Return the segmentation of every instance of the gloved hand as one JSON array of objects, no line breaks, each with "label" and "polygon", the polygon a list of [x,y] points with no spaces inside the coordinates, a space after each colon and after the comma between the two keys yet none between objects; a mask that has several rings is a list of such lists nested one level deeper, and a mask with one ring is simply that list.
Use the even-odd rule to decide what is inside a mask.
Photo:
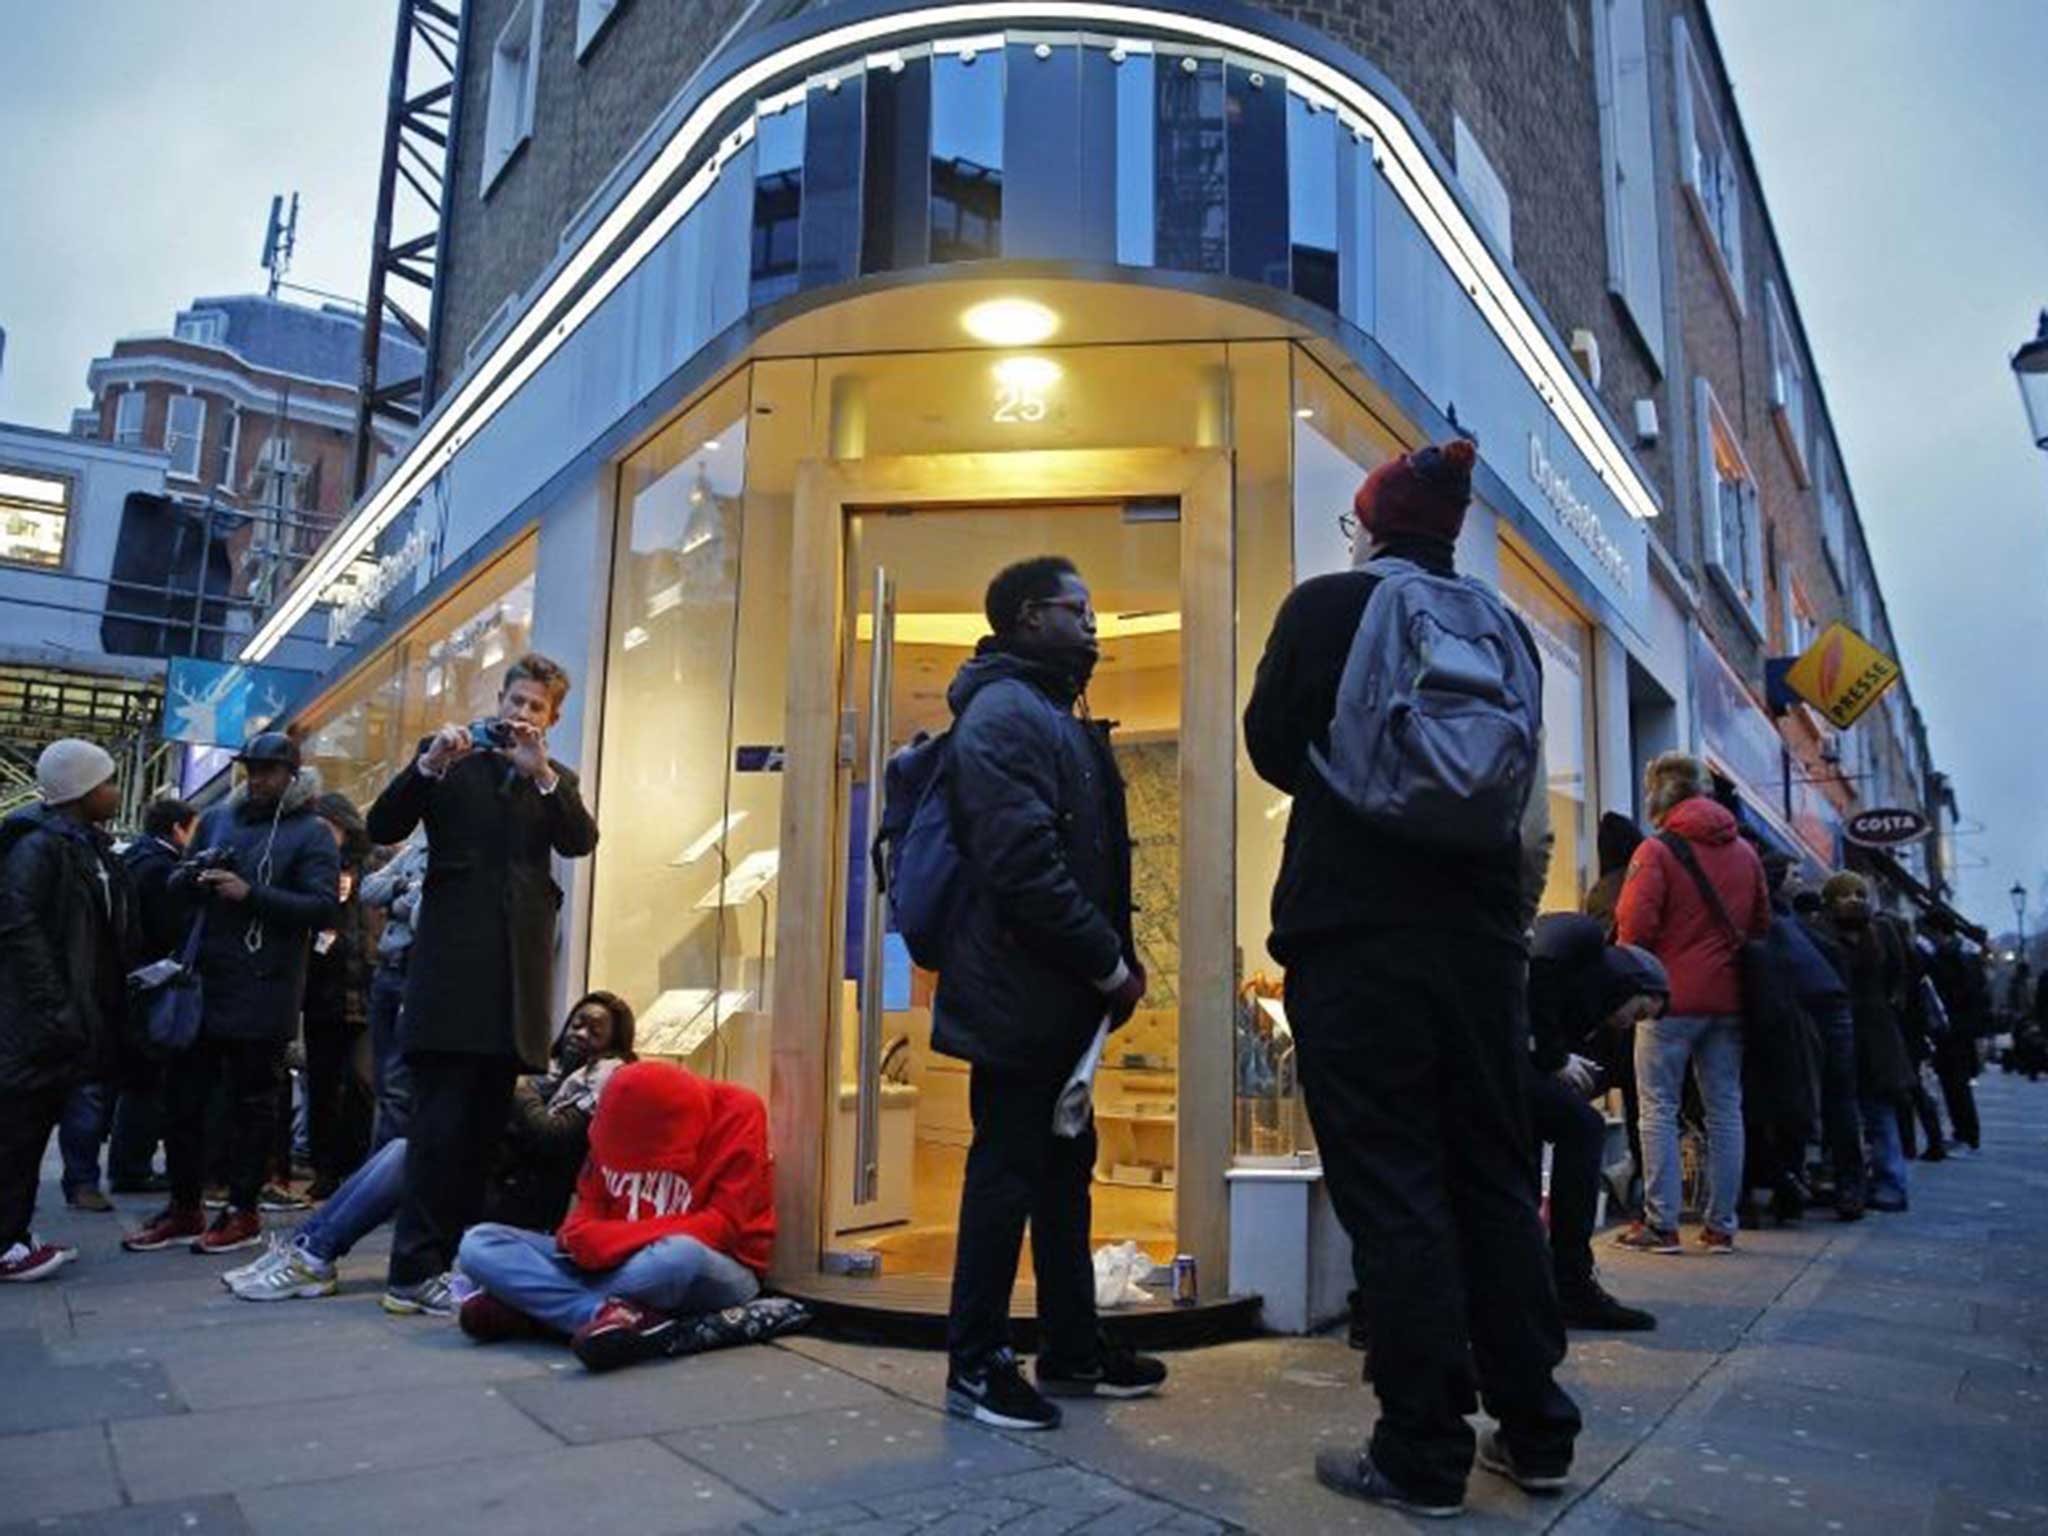
[{"label": "gloved hand", "polygon": [[1120,987],[1105,995],[1105,1005],[1111,1021],[1112,1030],[1118,1029],[1128,1022],[1143,999],[1147,986],[1147,975],[1141,963],[1131,961],[1128,968],[1129,973]]},{"label": "gloved hand", "polygon": [[1598,1088],[1601,1077],[1601,1069],[1598,1063],[1576,1054],[1571,1054],[1564,1065],[1555,1072],[1556,1077],[1580,1096],[1590,1097]]}]

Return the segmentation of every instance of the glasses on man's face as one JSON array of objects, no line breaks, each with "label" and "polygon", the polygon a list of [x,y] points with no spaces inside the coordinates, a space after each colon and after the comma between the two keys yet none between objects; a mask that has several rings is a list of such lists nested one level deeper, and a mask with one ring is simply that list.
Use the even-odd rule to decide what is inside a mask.
[{"label": "glasses on man's face", "polygon": [[1339,513],[1337,523],[1341,533],[1347,541],[1355,541],[1359,531],[1359,524],[1356,515],[1350,512]]},{"label": "glasses on man's face", "polygon": [[1033,599],[1031,606],[1063,609],[1074,614],[1085,623],[1093,623],[1096,615],[1090,600],[1068,597]]}]

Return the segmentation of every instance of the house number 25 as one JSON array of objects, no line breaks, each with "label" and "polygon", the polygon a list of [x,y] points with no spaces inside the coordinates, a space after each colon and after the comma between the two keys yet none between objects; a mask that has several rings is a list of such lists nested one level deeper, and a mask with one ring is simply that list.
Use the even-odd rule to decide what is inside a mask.
[{"label": "house number 25", "polygon": [[1035,381],[999,381],[992,421],[1001,424],[1036,423],[1043,421],[1047,414],[1047,406],[1042,389]]}]

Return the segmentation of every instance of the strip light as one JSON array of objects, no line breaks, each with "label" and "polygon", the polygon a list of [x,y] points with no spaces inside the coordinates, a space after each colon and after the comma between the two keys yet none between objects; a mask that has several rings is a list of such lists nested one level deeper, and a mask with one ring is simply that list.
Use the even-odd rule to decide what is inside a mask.
[{"label": "strip light", "polygon": [[[1347,107],[1368,126],[1381,152],[1380,169],[1503,345],[1599,476],[1633,517],[1655,517],[1658,504],[1587,398],[1580,381],[1546,337],[1396,111],[1356,80],[1308,54],[1243,28],[1148,6],[1081,0],[974,0],[867,19],[812,36],[746,66],[712,89],[411,447],[381,486],[329,541],[240,653],[244,662],[262,661],[316,602],[320,594],[432,481],[702,198],[728,160],[753,138],[753,118],[743,122],[622,251],[612,249],[705,142],[717,120],[772,79],[830,55],[859,52],[906,33],[1029,21],[1157,31],[1269,61]],[[572,303],[571,296],[595,273],[595,281]]]}]

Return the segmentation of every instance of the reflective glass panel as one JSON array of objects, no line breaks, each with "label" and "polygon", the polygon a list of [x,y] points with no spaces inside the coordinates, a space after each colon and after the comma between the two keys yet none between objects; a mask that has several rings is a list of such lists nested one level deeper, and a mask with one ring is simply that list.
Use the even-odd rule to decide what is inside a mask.
[{"label": "reflective glass panel", "polygon": [[752,307],[762,307],[797,290],[803,192],[806,109],[801,104],[758,119],[754,168],[754,204],[750,274]]},{"label": "reflective glass panel", "polygon": [[1156,265],[1183,271],[1224,272],[1228,233],[1226,218],[1226,149],[1223,66],[1219,60],[1161,54],[1156,62],[1155,215]]},{"label": "reflective glass panel", "polygon": [[1337,127],[1335,112],[1315,109],[1302,97],[1290,94],[1288,101],[1287,161],[1289,182],[1289,230],[1293,292],[1335,312],[1339,307],[1338,229],[1339,217]]},{"label": "reflective glass panel", "polygon": [[1555,840],[1541,907],[1545,911],[1577,911],[1587,886],[1586,858],[1590,844],[1592,733],[1592,663],[1590,626],[1540,568],[1515,545],[1504,541],[1500,550],[1500,589],[1534,636],[1542,660],[1544,741],[1551,825]]},{"label": "reflective glass panel", "polygon": [[1226,88],[1229,271],[1234,277],[1285,289],[1289,285],[1288,236],[1289,188],[1287,173],[1287,94],[1283,78],[1233,64],[1227,69]]},{"label": "reflective glass panel", "polygon": [[937,262],[993,258],[1001,254],[1003,203],[1003,128],[1004,54],[999,50],[983,54],[941,54],[932,59],[930,260]]},{"label": "reflective glass panel", "polygon": [[809,94],[805,117],[800,283],[804,288],[845,282],[857,275],[859,263],[862,130],[866,76],[858,72],[840,80],[836,89],[814,88]]},{"label": "reflective glass panel", "polygon": [[1153,55],[1131,54],[1110,64],[1114,71],[1116,238],[1116,260],[1123,265],[1149,267],[1155,263],[1155,186],[1158,172],[1156,150],[1157,96]]},{"label": "reflective glass panel", "polygon": [[861,271],[874,272],[925,263],[930,215],[930,59],[913,57],[869,70],[867,78]]},{"label": "reflective glass panel", "polygon": [[1083,185],[1084,148],[1081,132],[1080,99],[1081,50],[1075,46],[1013,40],[1005,50],[1007,76],[1005,102],[1006,142],[1030,147],[1008,169],[1003,197],[1003,252],[1010,257],[1064,257],[1073,255],[1078,224],[1086,225],[1089,188]]}]

